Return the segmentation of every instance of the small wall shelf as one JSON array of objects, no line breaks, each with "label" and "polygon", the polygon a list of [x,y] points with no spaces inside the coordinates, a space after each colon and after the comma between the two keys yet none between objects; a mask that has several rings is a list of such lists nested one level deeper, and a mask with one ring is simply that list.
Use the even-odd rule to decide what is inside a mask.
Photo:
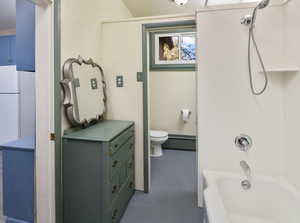
[{"label": "small wall shelf", "polygon": [[[266,68],[266,72],[269,73],[290,73],[299,72],[300,70],[298,67],[280,67],[276,68]],[[263,73],[263,71],[261,70],[258,72]]]}]

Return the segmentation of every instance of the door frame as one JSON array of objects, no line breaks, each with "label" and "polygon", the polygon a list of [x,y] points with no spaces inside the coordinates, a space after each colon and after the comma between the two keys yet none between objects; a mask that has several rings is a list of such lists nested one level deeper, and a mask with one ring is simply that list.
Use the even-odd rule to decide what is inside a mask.
[{"label": "door frame", "polygon": [[36,87],[36,138],[35,173],[36,182],[35,183],[35,222],[52,223],[56,223],[55,214],[56,216],[55,195],[56,192],[55,187],[55,142],[50,137],[54,131],[55,122],[54,121],[54,79],[54,47],[55,43],[54,36],[55,29],[54,24],[54,19],[56,3],[60,0],[56,0],[50,4],[36,4],[36,28],[35,26],[36,34],[36,73],[35,77]]},{"label": "door frame", "polygon": [[62,171],[62,140],[61,136],[62,132],[61,101],[61,89],[60,85],[61,77],[61,20],[61,0],[55,0],[54,7],[54,68],[54,90],[53,94],[54,100],[54,124],[55,146],[55,162],[54,167],[55,183],[54,188],[55,186],[55,223],[63,223],[63,194]]},{"label": "door frame", "polygon": [[[149,34],[151,29],[170,28],[178,27],[179,28],[183,26],[193,26],[196,30],[196,18],[194,19],[173,21],[171,22],[162,22],[142,24],[142,55],[143,89],[143,128],[144,150],[144,192],[149,194],[151,186],[151,174],[150,151],[150,138],[149,134],[150,130],[149,120],[149,110],[150,106],[149,101],[149,57],[150,54],[149,49]],[[197,64],[195,70],[196,73]]]}]

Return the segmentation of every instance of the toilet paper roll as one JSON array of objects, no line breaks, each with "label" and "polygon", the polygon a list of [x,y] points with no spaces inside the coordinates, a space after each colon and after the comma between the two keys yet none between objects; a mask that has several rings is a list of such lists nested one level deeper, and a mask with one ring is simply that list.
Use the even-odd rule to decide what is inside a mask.
[{"label": "toilet paper roll", "polygon": [[184,109],[181,111],[182,119],[185,123],[189,120],[191,113],[192,112],[188,109]]}]

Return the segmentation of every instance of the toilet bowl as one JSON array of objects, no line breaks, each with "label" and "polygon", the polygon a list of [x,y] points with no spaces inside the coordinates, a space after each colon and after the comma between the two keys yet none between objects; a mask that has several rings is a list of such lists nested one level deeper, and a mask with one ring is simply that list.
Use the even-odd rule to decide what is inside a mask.
[{"label": "toilet bowl", "polygon": [[150,131],[151,145],[151,157],[159,157],[163,155],[162,146],[162,144],[168,140],[168,133],[163,131]]}]

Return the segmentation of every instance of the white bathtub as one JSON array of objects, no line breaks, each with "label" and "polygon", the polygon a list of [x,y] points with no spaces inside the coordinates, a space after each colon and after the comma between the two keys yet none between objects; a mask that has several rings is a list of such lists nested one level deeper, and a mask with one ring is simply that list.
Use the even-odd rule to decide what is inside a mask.
[{"label": "white bathtub", "polygon": [[205,201],[209,223],[300,223],[300,193],[296,189],[280,178],[264,177],[254,177],[251,189],[247,191],[242,189],[241,185],[242,175],[236,175],[228,173],[204,171],[204,176],[206,180],[207,186],[204,192]]}]

